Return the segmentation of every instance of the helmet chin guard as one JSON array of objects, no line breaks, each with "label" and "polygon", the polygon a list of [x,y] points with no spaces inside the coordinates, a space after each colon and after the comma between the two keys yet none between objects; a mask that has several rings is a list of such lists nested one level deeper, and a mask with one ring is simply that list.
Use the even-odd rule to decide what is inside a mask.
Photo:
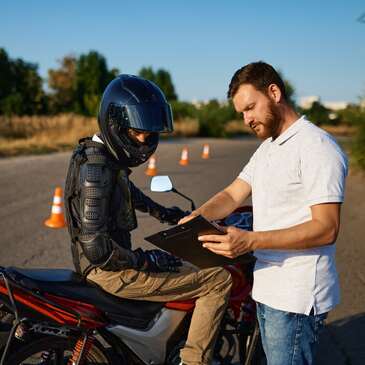
[{"label": "helmet chin guard", "polygon": [[[170,132],[173,130],[173,120],[170,106],[167,102],[164,95],[157,85],[140,77],[128,75],[120,75],[109,84],[106,89],[101,100],[98,121],[102,137],[108,149],[121,164],[130,167],[134,167],[146,162],[155,151],[159,141],[159,133]],[[146,139],[145,143],[138,143],[128,136],[128,129],[134,129],[144,132],[152,133]]]},{"label": "helmet chin guard", "polygon": [[[154,133],[148,137],[146,143],[138,144],[131,140],[131,139],[126,132],[120,136],[120,138],[124,145],[123,151],[120,151],[120,155],[128,167],[135,167],[142,164],[148,160],[155,151],[158,145],[159,137],[158,133]],[[122,157],[122,153],[124,156]]]}]

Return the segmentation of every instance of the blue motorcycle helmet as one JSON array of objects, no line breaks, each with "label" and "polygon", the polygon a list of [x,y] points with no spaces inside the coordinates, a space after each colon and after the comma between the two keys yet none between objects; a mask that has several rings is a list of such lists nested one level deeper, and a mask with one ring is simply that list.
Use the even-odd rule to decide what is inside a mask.
[{"label": "blue motorcycle helmet", "polygon": [[[134,167],[146,162],[155,151],[158,145],[159,139],[159,133],[173,132],[173,120],[171,108],[160,88],[152,82],[143,78],[133,75],[123,74],[118,76],[108,84],[103,94],[100,104],[98,116],[98,122],[102,139],[106,145],[109,151],[122,166]],[[130,137],[128,131],[131,129],[141,132],[149,132],[150,134],[144,143],[137,142]]]}]

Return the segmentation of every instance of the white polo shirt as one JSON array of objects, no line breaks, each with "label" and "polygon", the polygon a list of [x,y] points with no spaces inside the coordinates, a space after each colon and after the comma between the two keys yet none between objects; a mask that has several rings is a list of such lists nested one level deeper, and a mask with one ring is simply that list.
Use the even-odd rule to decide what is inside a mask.
[{"label": "white polo shirt", "polygon": [[[238,177],[251,184],[254,222],[254,231],[263,231],[283,229],[311,220],[311,205],[333,202],[342,202],[344,198],[345,178],[347,174],[347,158],[334,139],[327,133],[302,117],[276,139],[268,138],[258,148]],[[315,315],[327,312],[339,303],[339,286],[335,263],[335,244],[312,249],[300,250],[256,250],[254,254],[257,258],[254,273],[253,299],[276,309],[297,313],[309,314],[313,307]]]}]

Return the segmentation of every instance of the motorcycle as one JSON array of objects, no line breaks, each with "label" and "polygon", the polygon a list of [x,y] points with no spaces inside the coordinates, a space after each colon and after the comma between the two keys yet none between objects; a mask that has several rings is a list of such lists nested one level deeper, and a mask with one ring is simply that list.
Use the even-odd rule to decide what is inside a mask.
[{"label": "motorcycle", "polygon": [[[40,364],[45,365],[102,365],[158,364],[175,365],[181,363],[179,354],[185,343],[194,307],[194,300],[160,303],[119,298],[104,291],[99,287],[71,270],[57,269],[23,269],[12,267],[4,268],[0,266],[0,337],[3,341],[0,365]],[[223,317],[214,351],[214,364],[229,365],[234,361],[243,364],[265,364],[256,317],[255,303],[251,297],[253,261],[223,266],[231,273],[233,284],[227,309]],[[252,212],[248,206],[236,211],[219,223],[246,227],[252,222]],[[155,177],[151,184],[151,191],[172,191],[188,199],[195,210],[194,202],[176,190],[168,177]]]}]

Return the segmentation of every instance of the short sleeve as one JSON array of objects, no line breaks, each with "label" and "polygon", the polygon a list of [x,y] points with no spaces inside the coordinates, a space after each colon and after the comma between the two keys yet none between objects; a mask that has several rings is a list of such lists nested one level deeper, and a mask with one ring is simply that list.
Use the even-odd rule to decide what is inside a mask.
[{"label": "short sleeve", "polygon": [[257,158],[258,152],[258,150],[256,150],[254,154],[251,157],[249,161],[244,167],[238,176],[238,177],[246,182],[251,186],[252,186],[253,179],[253,175]]},{"label": "short sleeve", "polygon": [[348,171],[348,164],[347,157],[339,146],[330,136],[324,134],[320,136],[314,136],[312,141],[305,145],[301,154],[301,179],[303,184],[306,197],[306,201],[309,206],[324,203],[344,202],[345,179]]}]

